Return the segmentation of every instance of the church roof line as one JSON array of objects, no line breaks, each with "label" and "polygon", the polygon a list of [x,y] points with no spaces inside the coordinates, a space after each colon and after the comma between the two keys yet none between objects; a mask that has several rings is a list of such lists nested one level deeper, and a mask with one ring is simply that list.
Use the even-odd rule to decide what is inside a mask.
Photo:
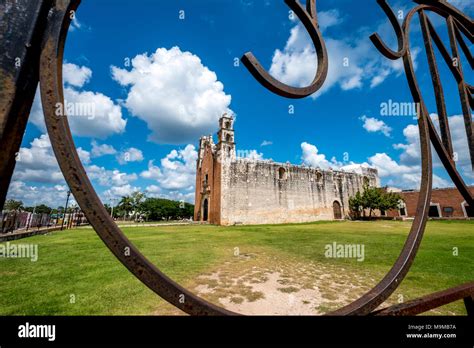
[{"label": "church roof line", "polygon": [[[315,167],[302,164],[298,165],[299,164],[294,164],[287,162],[286,163],[280,162],[276,162],[272,160],[263,160],[244,158],[240,157],[233,162],[241,162],[261,164],[269,164],[282,167],[291,167],[301,169],[307,169],[316,171],[327,172],[339,173],[343,174],[354,173],[352,174],[364,175],[359,173],[354,170],[334,169],[333,168],[325,169],[319,167]],[[377,169],[373,167],[360,165],[359,168],[367,170],[368,172],[372,172],[376,173]]]}]

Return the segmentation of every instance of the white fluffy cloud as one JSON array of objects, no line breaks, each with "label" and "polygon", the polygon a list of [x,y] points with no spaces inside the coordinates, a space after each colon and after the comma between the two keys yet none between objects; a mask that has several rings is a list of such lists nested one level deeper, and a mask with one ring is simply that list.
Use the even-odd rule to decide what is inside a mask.
[{"label": "white fluffy cloud", "polygon": [[[421,177],[421,169],[420,165],[421,161],[420,149],[419,132],[417,125],[409,125],[404,129],[405,143],[393,144],[394,148],[401,151],[399,163],[384,153],[379,153],[369,158],[369,163],[379,170],[379,175],[387,180],[387,184],[403,188],[419,188]],[[459,115],[448,117],[454,150],[457,155],[456,165],[461,174],[468,184],[474,184],[474,176],[471,168],[466,135],[463,117]],[[446,180],[437,175],[433,175],[433,187],[443,187],[454,186],[450,180]],[[432,148],[433,160],[433,167],[437,170],[444,170],[434,148]],[[432,113],[431,117],[439,134],[438,116]]]},{"label": "white fluffy cloud", "polygon": [[[48,135],[44,134],[30,142],[30,147],[22,147],[20,149],[11,183],[8,191],[7,198],[10,199],[21,200],[26,206],[33,206],[39,204],[45,204],[52,207],[56,207],[64,204],[66,197],[67,187],[53,152]],[[86,164],[90,162],[90,153],[78,147],[78,153],[82,162]]]},{"label": "white fluffy cloud", "polygon": [[200,58],[189,52],[182,52],[177,46],[170,49],[160,48],[150,55],[144,54],[138,55],[131,61],[132,69],[128,70],[112,67],[113,78],[121,85],[130,88],[124,105],[132,114],[146,122],[151,132],[149,139],[157,143],[180,144],[193,141],[203,134],[208,134],[216,130],[218,118],[225,112],[230,112],[231,95],[225,94],[223,84],[217,80],[217,75],[202,64]]},{"label": "white fluffy cloud", "polygon": [[69,84],[75,87],[82,87],[91,79],[92,75],[92,71],[88,67],[82,66],[78,66],[74,64],[68,63],[63,64],[63,79],[66,84]]},{"label": "white fluffy cloud", "polygon": [[152,160],[148,164],[148,170],[144,171],[139,175],[143,178],[156,181],[159,184],[150,187],[155,193],[160,192],[180,192],[184,195],[188,195],[194,192],[196,169],[196,163],[198,154],[193,145],[188,145],[183,149],[177,150],[173,150],[165,157],[161,161],[161,166],[156,166]]},{"label": "white fluffy cloud", "polygon": [[129,184],[125,184],[127,185],[119,186],[114,186],[107,190],[105,190],[102,196],[106,199],[103,199],[104,204],[109,204],[111,203],[107,201],[111,199],[112,199],[114,204],[117,204],[118,199],[125,196],[129,196],[135,192],[140,191],[141,191],[141,187],[135,187]]},{"label": "white fluffy cloud", "polygon": [[90,179],[95,181],[102,186],[110,187],[111,186],[124,186],[137,179],[137,175],[134,173],[125,173],[115,169],[113,170],[108,170],[103,167],[100,167],[96,165],[92,165],[85,168]]},{"label": "white fluffy cloud", "polygon": [[405,137],[405,142],[403,143],[394,144],[393,147],[398,150],[401,150],[402,152],[400,156],[401,162],[407,165],[412,165],[419,164],[421,159],[420,152],[419,129],[417,125],[409,125],[403,130],[403,134]]},{"label": "white fluffy cloud", "polygon": [[[304,142],[301,147],[303,152],[302,159],[304,164],[309,166],[326,170],[330,169],[337,170],[342,170],[348,172],[362,173],[362,168],[372,167],[377,169],[380,177],[383,181],[383,185],[394,186],[403,189],[415,189],[419,188],[421,180],[420,167],[415,165],[411,166],[403,165],[398,163],[385,153],[378,153],[368,158],[368,162],[344,164],[333,158],[329,162],[325,155],[320,153],[316,146]],[[433,187],[445,187],[452,186],[449,182],[434,174],[433,179]]]},{"label": "white fluffy cloud", "polygon": [[[41,204],[45,204],[50,207],[64,206],[67,195],[67,185],[39,186],[32,186],[20,181],[12,181],[9,188],[8,195],[8,199],[13,199],[22,201],[25,206],[33,206]],[[69,201],[70,205],[75,204],[73,197],[71,196]]]},{"label": "white fluffy cloud", "polygon": [[143,190],[139,187],[132,186],[131,183],[137,180],[138,176],[134,173],[128,173],[122,172],[116,169],[111,170],[95,165],[92,165],[85,167],[87,173],[91,181],[107,189],[100,194],[104,203],[111,204],[110,200],[112,199],[114,204],[117,204],[120,198],[131,194],[137,191],[141,191]]},{"label": "white fluffy cloud", "polygon": [[362,167],[369,167],[369,164],[365,163],[360,164],[352,162],[348,162],[344,163],[340,162],[333,156],[330,161],[327,159],[325,154],[320,153],[318,148],[314,145],[306,142],[301,143],[302,156],[301,159],[303,164],[310,167],[316,168],[320,168],[324,170],[340,170],[350,172],[362,173]]},{"label": "white fluffy cloud", "polygon": [[116,205],[121,197],[130,195],[134,192],[143,190],[140,187],[132,186],[131,183],[137,180],[138,176],[134,173],[128,173],[122,172],[116,169],[111,170],[95,165],[90,165],[85,168],[88,175],[91,180],[92,181],[103,187],[109,188],[100,194],[104,203],[110,204],[111,198]]},{"label": "white fluffy cloud", "polygon": [[369,158],[369,162],[376,168],[378,169],[380,177],[386,177],[390,176],[395,175],[395,176],[405,174],[409,174],[420,170],[420,166],[411,166],[401,165],[394,160],[388,155],[385,153],[377,153]]},{"label": "white fluffy cloud", "polygon": [[360,117],[363,122],[363,128],[369,132],[373,133],[380,132],[384,134],[385,136],[389,137],[392,130],[392,128],[387,125],[384,121],[376,119],[377,118],[371,118],[364,115],[364,116]]},{"label": "white fluffy cloud", "polygon": [[[253,149],[251,150],[237,150],[237,158],[242,159],[253,161],[260,161],[264,160],[264,158],[263,153],[259,153],[257,150]],[[261,145],[264,146],[266,145]]]},{"label": "white fluffy cloud", "polygon": [[94,139],[91,143],[92,149],[91,148],[91,153],[92,157],[100,157],[108,155],[113,155],[117,153],[115,149],[112,145],[104,144],[99,144]]},{"label": "white fluffy cloud", "polygon": [[250,150],[245,158],[251,160],[263,160],[263,153],[260,153],[255,150]]},{"label": "white fluffy cloud", "polygon": [[126,164],[129,162],[139,162],[143,161],[144,157],[142,151],[136,148],[131,147],[127,149],[120,152],[117,156],[117,161],[122,165]]},{"label": "white fluffy cloud", "polygon": [[[394,144],[395,149],[401,150],[398,162],[386,153],[377,153],[369,157],[367,162],[361,163],[350,163],[348,164],[339,162],[334,158],[328,160],[325,154],[320,153],[316,146],[305,142],[301,144],[303,164],[313,167],[325,169],[332,169],[356,172],[360,172],[361,167],[371,167],[376,168],[385,185],[394,186],[403,189],[418,189],[421,182],[421,168],[420,145],[417,125],[409,125],[404,129],[405,143]],[[468,151],[466,135],[462,116],[453,116],[449,118],[454,150],[458,155],[457,166],[469,186],[474,184],[474,176],[470,166],[470,159]],[[433,187],[437,188],[448,187],[452,187],[453,183],[448,179],[442,177],[437,174],[433,174]],[[433,165],[435,169],[439,170],[443,168],[441,163],[433,148]],[[431,115],[438,129],[437,115]]]},{"label": "white fluffy cloud", "polygon": [[[378,153],[369,158],[370,165],[378,169],[379,176],[386,179],[386,185],[393,186],[403,189],[419,189],[421,182],[421,167],[418,165],[409,166],[398,163],[385,153]],[[434,174],[433,177],[433,187],[439,188],[452,186],[452,183]]]},{"label": "white fluffy cloud", "polygon": [[322,11],[318,13],[318,21],[319,27],[322,32],[326,31],[327,28],[337,25],[343,22],[343,19],[338,9],[332,9],[327,11]]},{"label": "white fluffy cloud", "polygon": [[[69,125],[74,136],[91,137],[103,139],[113,134],[119,134],[124,132],[127,122],[122,116],[122,112],[121,107],[113,102],[111,98],[99,92],[85,91],[78,89],[83,87],[91,78],[93,72],[88,68],[68,63],[63,66],[63,76],[65,85],[64,92],[66,110],[68,105],[74,108],[74,113],[68,116]],[[30,121],[42,131],[46,131],[39,89],[38,88],[30,115]]]},{"label": "white fluffy cloud", "polygon": [[[49,137],[47,134],[43,134],[39,138],[35,138],[30,144],[30,147],[21,147],[17,159],[14,173],[13,180],[18,180],[39,183],[63,183],[64,181],[63,176],[60,170],[52,149]],[[85,164],[90,164],[90,153],[80,147],[77,150],[81,161]]]},{"label": "white fluffy cloud", "polygon": [[[469,152],[468,149],[468,145],[463,116],[461,115],[456,115],[448,117],[453,147],[453,149],[457,156],[456,165],[461,174],[470,184],[474,184]],[[394,144],[394,148],[402,151],[400,158],[400,163],[408,165],[412,165],[420,163],[421,158],[420,151],[420,146],[418,126],[414,125],[409,125],[404,129],[403,133],[405,137],[405,143]],[[435,168],[441,168],[443,167],[433,147],[432,149],[433,159],[433,164]],[[430,114],[431,118],[439,134],[440,134],[439,123],[437,114]]]},{"label": "white fluffy cloud", "polygon": [[316,146],[308,143],[304,141],[301,145],[302,155],[302,162],[306,165],[311,167],[320,168],[325,170],[329,169],[333,167],[333,163],[327,160],[326,156],[323,154],[321,154]]},{"label": "white fluffy cloud", "polygon": [[74,103],[75,105],[88,104],[92,106],[94,110],[91,116],[89,113],[83,114],[80,113],[68,118],[70,126],[74,135],[85,137],[93,137],[103,139],[110,135],[123,133],[125,129],[127,121],[122,118],[122,114],[120,106],[116,105],[110,98],[101,93],[88,91],[77,91],[71,88],[65,88],[65,99],[66,103]]},{"label": "white fluffy cloud", "polygon": [[78,155],[81,160],[83,164],[90,164],[91,160],[90,152],[89,152],[85,150],[80,147],[78,148],[77,149]]},{"label": "white fluffy cloud", "polygon": [[[403,71],[403,66],[401,60],[395,61],[388,60],[378,53],[368,38],[369,32],[361,32],[358,36],[347,39],[335,39],[325,35],[325,40],[330,63],[327,78],[322,88],[311,97],[316,98],[336,86],[343,90],[349,90],[361,88],[367,83],[373,88],[380,84],[391,74],[400,75]],[[272,76],[287,84],[299,87],[308,85],[314,78],[317,65],[317,57],[311,40],[306,30],[300,23],[291,29],[290,36],[283,50],[275,49],[271,67],[269,71]],[[325,21],[327,26],[340,24],[343,20],[337,11],[332,10],[326,12],[322,17]],[[385,22],[376,28],[377,32],[381,33],[392,30],[389,24]],[[421,49],[414,47],[411,52],[416,65],[416,59]]]},{"label": "white fluffy cloud", "polygon": [[[65,196],[60,198],[54,197],[60,190],[66,190],[66,186],[64,178],[60,170],[56,159],[54,155],[48,135],[44,134],[30,142],[30,147],[22,147],[19,152],[15,169],[11,184],[8,193],[8,198],[22,200],[26,205],[39,204],[43,203],[52,206],[56,206],[63,203]],[[111,170],[91,164],[91,152],[85,150],[80,147],[77,150],[81,160],[91,181],[101,186],[110,188],[105,193],[116,195],[117,199],[124,192],[132,192],[141,188],[133,187],[129,184],[139,177],[134,173],[126,173],[115,169]],[[100,148],[98,144],[95,145]]]},{"label": "white fluffy cloud", "polygon": [[[464,123],[464,119],[462,115],[456,115],[448,117],[448,118],[453,146],[453,150],[457,155],[457,159],[456,164],[461,167],[470,166],[470,158],[468,148],[467,138]],[[402,151],[400,158],[402,163],[409,165],[419,163],[421,159],[420,150],[419,131],[417,125],[408,125],[403,131],[405,138],[405,142],[403,143],[394,144],[394,148]],[[439,123],[437,114],[430,114],[431,118],[439,134],[440,134]],[[433,151],[434,166],[438,167],[442,166],[434,148]]]}]

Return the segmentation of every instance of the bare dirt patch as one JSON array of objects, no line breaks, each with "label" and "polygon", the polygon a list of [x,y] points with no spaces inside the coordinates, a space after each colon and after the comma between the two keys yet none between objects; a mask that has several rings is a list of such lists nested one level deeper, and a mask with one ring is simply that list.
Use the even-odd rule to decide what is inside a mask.
[{"label": "bare dirt patch", "polygon": [[194,289],[197,294],[232,311],[248,315],[320,315],[349,303],[370,289],[376,281],[365,274],[355,274],[342,268],[298,260],[276,258],[262,252],[256,252],[250,257],[236,257],[226,262],[213,272],[197,277]]},{"label": "bare dirt patch", "polygon": [[[246,315],[322,315],[347,305],[360,297],[375,286],[386,273],[378,273],[361,265],[360,269],[354,267],[346,268],[336,264],[318,263],[281,255],[276,256],[261,249],[257,249],[250,253],[232,257],[222,264],[213,268],[208,272],[197,277],[183,285],[201,297],[209,301],[232,311]],[[184,313],[168,304],[161,304],[155,315],[183,315]],[[380,308],[396,304],[399,300],[398,289]],[[431,311],[430,315],[451,314],[450,312]]]}]

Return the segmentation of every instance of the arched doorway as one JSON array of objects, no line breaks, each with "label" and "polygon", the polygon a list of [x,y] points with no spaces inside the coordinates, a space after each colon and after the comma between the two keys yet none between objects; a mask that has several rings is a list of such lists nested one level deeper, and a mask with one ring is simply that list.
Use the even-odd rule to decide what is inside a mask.
[{"label": "arched doorway", "polygon": [[340,203],[338,201],[334,201],[333,205],[334,217],[335,220],[341,220],[342,218],[342,212]]},{"label": "arched doorway", "polygon": [[203,203],[203,212],[202,217],[203,215],[203,221],[208,221],[208,208],[209,210],[208,203],[208,199],[206,198]]}]

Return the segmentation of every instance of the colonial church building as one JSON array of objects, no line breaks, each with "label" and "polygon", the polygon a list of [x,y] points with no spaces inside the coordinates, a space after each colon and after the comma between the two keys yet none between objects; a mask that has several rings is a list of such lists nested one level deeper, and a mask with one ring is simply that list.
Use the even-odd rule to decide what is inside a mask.
[{"label": "colonial church building", "polygon": [[200,139],[197,167],[194,219],[220,225],[310,222],[320,220],[334,220],[343,219],[349,214],[348,199],[362,189],[365,183],[374,186],[380,186],[377,170],[370,168],[361,168],[359,173],[321,169],[266,161],[237,158],[235,140],[233,118],[224,114],[219,120],[218,143],[214,143],[212,136],[205,136]]}]

